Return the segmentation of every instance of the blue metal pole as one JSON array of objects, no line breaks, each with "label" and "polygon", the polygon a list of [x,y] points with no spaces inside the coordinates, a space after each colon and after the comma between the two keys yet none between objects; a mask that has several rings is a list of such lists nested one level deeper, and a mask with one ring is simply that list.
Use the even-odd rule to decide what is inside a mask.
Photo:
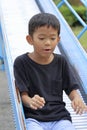
[{"label": "blue metal pole", "polygon": [[63,0],[56,6],[59,8],[64,4],[64,0]]},{"label": "blue metal pole", "polygon": [[86,27],[84,27],[82,31],[77,35],[77,38],[80,39],[80,38],[84,33],[87,29],[87,25]]},{"label": "blue metal pole", "polygon": [[86,24],[76,12],[72,7],[67,1],[68,0],[64,0],[64,1],[67,6],[76,17],[85,28]]}]

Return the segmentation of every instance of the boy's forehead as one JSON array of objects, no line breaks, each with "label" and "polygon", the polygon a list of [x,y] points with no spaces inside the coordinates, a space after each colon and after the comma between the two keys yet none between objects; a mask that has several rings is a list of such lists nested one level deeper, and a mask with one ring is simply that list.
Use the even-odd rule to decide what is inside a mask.
[{"label": "boy's forehead", "polygon": [[51,35],[56,35],[58,32],[59,31],[51,26],[47,27],[49,26],[40,26],[42,27],[37,27],[39,28],[35,29],[35,32],[39,34],[40,35],[50,34]]},{"label": "boy's forehead", "polygon": [[52,30],[56,31],[58,30],[51,25],[50,26],[46,25],[43,25],[45,26],[40,26],[35,29],[35,31],[40,30]]}]

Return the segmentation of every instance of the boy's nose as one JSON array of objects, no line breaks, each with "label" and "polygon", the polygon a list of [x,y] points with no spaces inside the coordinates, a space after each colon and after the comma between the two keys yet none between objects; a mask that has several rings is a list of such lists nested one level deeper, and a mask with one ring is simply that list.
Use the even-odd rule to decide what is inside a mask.
[{"label": "boy's nose", "polygon": [[45,42],[45,45],[48,46],[52,43],[51,42],[48,38]]}]

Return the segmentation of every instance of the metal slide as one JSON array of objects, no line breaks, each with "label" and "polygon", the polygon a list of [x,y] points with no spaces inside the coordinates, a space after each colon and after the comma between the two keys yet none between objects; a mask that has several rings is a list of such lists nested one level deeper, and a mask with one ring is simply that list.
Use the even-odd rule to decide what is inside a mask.
[{"label": "metal slide", "polygon": [[[60,52],[57,46],[55,50],[55,53],[65,52],[64,53],[67,57],[68,61],[73,65],[75,69],[78,74],[82,86],[85,93],[87,94],[87,78],[86,80],[87,74],[87,68],[86,70],[87,62],[87,58],[86,54],[80,45],[77,39],[72,32],[65,21],[60,13],[57,9],[52,0],[7,0],[1,0],[0,3],[0,21],[2,32],[1,31],[3,43],[4,58],[5,66],[8,78],[9,88],[12,106],[15,124],[16,126],[16,130],[26,130],[25,119],[22,107],[20,95],[18,91],[15,87],[13,71],[13,64],[14,60],[17,56],[26,52],[30,52],[33,50],[32,46],[28,45],[27,40],[26,42],[27,28],[28,22],[31,17],[35,14],[40,12],[41,11],[52,13],[56,15],[59,19],[61,23],[61,40],[59,48],[60,48]],[[73,123],[77,129],[78,130],[87,130],[87,114],[84,114],[81,116],[75,114],[71,107],[70,101],[64,92],[64,99],[67,104],[66,105],[67,108],[71,113],[73,121]]]}]

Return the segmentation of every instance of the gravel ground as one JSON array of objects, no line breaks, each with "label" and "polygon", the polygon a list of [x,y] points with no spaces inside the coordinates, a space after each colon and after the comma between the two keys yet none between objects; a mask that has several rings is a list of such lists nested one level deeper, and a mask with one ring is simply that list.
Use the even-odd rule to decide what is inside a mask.
[{"label": "gravel ground", "polygon": [[7,78],[5,72],[6,71],[0,71],[0,130],[16,130],[13,119],[13,116],[11,106],[9,95],[8,88]]}]

